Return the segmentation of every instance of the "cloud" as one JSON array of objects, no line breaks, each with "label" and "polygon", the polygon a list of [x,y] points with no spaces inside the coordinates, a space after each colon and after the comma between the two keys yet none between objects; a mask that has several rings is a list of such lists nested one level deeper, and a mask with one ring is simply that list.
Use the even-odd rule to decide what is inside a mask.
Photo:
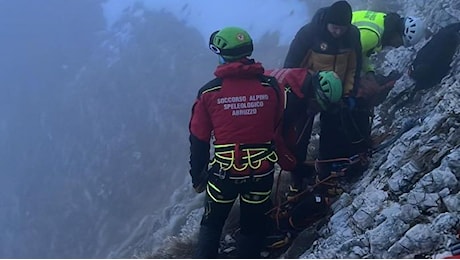
[{"label": "cloud", "polygon": [[205,41],[207,41],[210,34],[215,31],[226,26],[238,26],[247,30],[256,41],[267,32],[280,32],[280,44],[289,44],[292,39],[299,28],[307,22],[307,7],[306,3],[299,0],[265,0],[261,1],[251,0],[216,1],[206,0],[190,0],[186,1],[182,0],[109,0],[103,4],[104,13],[108,26],[111,27],[121,16],[126,9],[133,6],[136,2],[142,3],[146,8],[156,11],[164,10],[170,12],[188,25],[197,29],[201,32]]}]

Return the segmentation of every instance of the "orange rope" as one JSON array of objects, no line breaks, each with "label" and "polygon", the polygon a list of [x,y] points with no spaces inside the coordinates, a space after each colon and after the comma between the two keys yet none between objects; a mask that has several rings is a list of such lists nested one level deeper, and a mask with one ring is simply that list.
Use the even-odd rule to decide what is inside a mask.
[{"label": "orange rope", "polygon": [[[348,166],[352,165],[361,161],[361,154],[359,154],[348,158],[340,158],[320,160],[308,161],[304,162],[304,164],[309,165],[314,165],[317,172],[318,172],[318,164],[323,163],[327,163],[344,161],[350,164],[346,167],[344,167],[338,171],[333,171],[329,176],[322,180],[318,181],[313,185],[306,188],[305,190],[281,203],[277,199],[278,205],[271,209],[264,214],[268,215],[275,210],[277,211],[275,216],[278,228],[279,226],[279,212],[281,211],[281,207],[298,198],[308,192],[312,192],[315,188],[321,184],[328,184],[327,181],[332,178],[337,178],[335,177],[343,176],[348,167]],[[278,178],[276,193],[278,193],[279,183],[280,180]],[[350,158],[357,158],[354,160]],[[278,197],[278,194],[275,195]]]},{"label": "orange rope", "polygon": [[298,194],[288,199],[284,202],[273,208],[265,213],[267,215],[275,210],[279,211],[277,213],[278,213],[282,206],[283,206],[305,194],[305,193],[313,191],[317,186],[324,183],[330,179],[333,178],[340,176],[342,172],[333,172],[333,173],[324,179],[315,183],[314,185],[310,186],[306,189]]}]

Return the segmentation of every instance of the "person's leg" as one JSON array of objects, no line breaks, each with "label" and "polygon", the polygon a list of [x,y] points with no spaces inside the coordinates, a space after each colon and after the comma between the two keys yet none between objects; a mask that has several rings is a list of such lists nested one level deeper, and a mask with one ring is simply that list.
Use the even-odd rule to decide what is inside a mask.
[{"label": "person's leg", "polygon": [[296,168],[291,172],[291,177],[290,182],[289,189],[286,195],[286,197],[291,203],[295,203],[300,194],[303,192],[308,185],[313,185],[315,181],[316,171],[314,165],[298,164]]},{"label": "person's leg", "polygon": [[313,223],[326,215],[329,209],[329,205],[327,201],[327,197],[321,194],[313,193],[309,193],[302,197],[302,199],[292,210],[290,214],[289,223],[289,227],[292,229],[297,230],[306,228]]},{"label": "person's leg", "polygon": [[369,162],[368,154],[371,148],[372,150],[371,129],[371,109],[358,107],[358,109],[352,112],[352,116],[356,126],[359,132],[362,136],[362,141],[351,144],[350,156],[356,155],[360,156],[359,162],[353,165],[347,170],[347,174],[352,178],[355,176],[361,176],[364,171],[368,168]]},{"label": "person's leg", "polygon": [[269,216],[266,214],[271,207],[270,196],[273,183],[273,174],[261,178],[257,178],[244,184],[244,187],[246,191],[241,194],[240,201],[240,228],[240,236],[238,239],[238,256],[241,258],[260,258],[260,254],[265,238],[270,230]]},{"label": "person's leg", "polygon": [[314,174],[314,168],[305,165],[304,163],[306,159],[308,151],[308,146],[310,142],[312,127],[314,119],[314,115],[310,115],[297,123],[296,129],[298,129],[296,135],[296,144],[294,150],[294,156],[296,157],[297,163],[296,167],[291,173],[290,192],[289,190],[288,198],[294,196],[300,192],[304,189],[304,182],[307,178],[311,178]]},{"label": "person's leg", "polygon": [[218,251],[222,229],[235,200],[239,194],[230,180],[222,180],[212,175],[208,183],[207,192],[205,200],[205,211],[202,218],[198,239],[198,243],[195,251],[194,258],[205,258],[209,259],[218,257]]},{"label": "person's leg", "polygon": [[332,112],[322,112],[320,116],[320,128],[319,151],[319,160],[335,159],[340,158],[347,157],[349,144],[350,143],[349,138],[346,134],[343,124],[340,111],[336,111]]},{"label": "person's leg", "polygon": [[[336,177],[331,177],[332,172],[338,171],[342,168],[341,164],[348,162],[348,158],[352,155],[351,152],[352,144],[346,130],[345,129],[344,118],[342,117],[343,111],[338,110],[334,112],[322,112],[320,119],[320,128],[321,128],[319,144],[319,162],[317,165],[316,189],[318,193],[324,195],[328,194],[329,190],[336,188],[337,181]],[[321,162],[324,160],[328,162]],[[342,110],[347,108],[341,108]]]}]

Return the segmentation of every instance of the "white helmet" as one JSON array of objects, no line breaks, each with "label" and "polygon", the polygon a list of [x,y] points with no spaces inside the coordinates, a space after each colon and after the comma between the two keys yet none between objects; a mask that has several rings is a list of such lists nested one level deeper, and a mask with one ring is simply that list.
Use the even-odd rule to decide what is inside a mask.
[{"label": "white helmet", "polygon": [[424,21],[416,17],[411,16],[407,16],[405,19],[405,26],[403,35],[404,45],[407,46],[414,45],[418,42],[424,37],[426,29],[426,25],[425,25]]}]

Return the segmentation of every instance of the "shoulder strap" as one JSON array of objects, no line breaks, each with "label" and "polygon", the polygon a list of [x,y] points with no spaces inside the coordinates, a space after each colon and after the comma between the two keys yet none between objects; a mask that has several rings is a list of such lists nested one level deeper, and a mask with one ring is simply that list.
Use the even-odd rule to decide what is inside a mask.
[{"label": "shoulder strap", "polygon": [[214,79],[205,84],[198,92],[197,98],[199,99],[201,96],[202,95],[208,92],[216,91],[221,89],[222,85],[222,79],[220,78],[214,78]]},{"label": "shoulder strap", "polygon": [[275,92],[277,97],[278,103],[281,101],[280,98],[280,88],[278,83],[275,77],[263,75],[264,74],[260,75],[260,80],[262,84],[273,88]]}]

